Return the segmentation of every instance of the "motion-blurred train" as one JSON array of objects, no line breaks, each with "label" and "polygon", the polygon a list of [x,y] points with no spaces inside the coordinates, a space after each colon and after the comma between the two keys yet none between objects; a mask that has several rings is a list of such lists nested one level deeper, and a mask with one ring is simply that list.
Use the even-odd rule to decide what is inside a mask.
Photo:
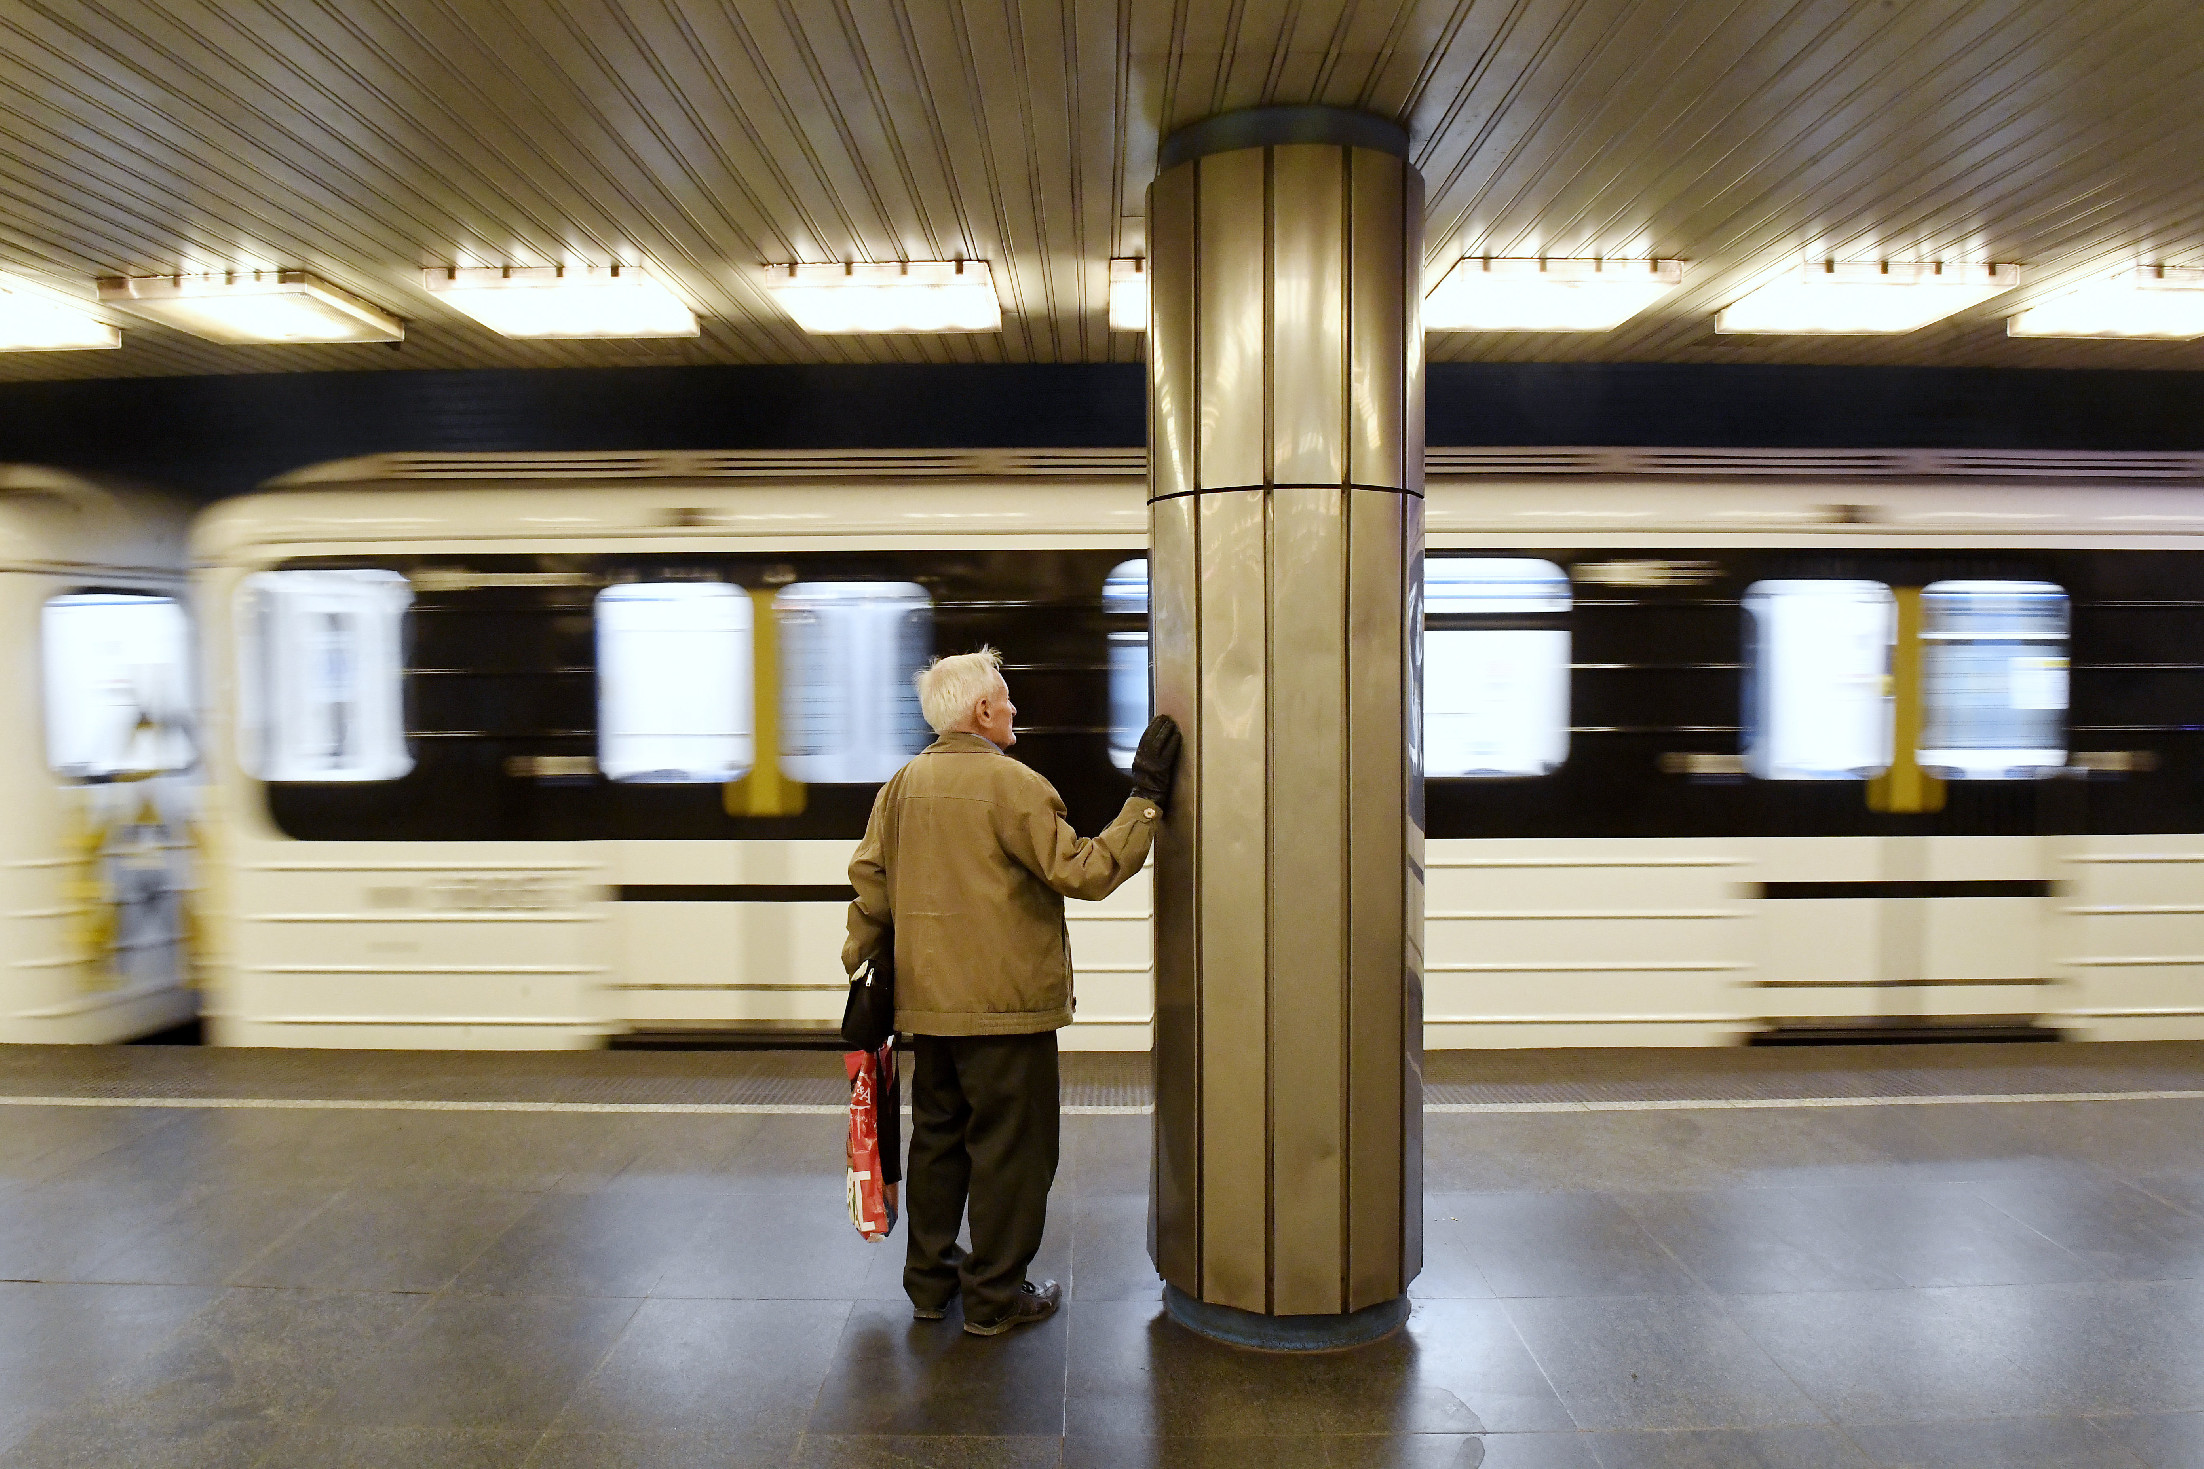
[{"label": "motion-blurred train", "polygon": [[[927,739],[909,676],[931,653],[997,645],[1025,720],[1016,753],[1050,776],[1089,832],[1118,804],[1147,703],[1144,460],[1139,451],[390,456],[312,467],[206,512],[194,532],[210,780],[201,968],[209,1039],[234,1045],[549,1048],[779,1031],[825,1035],[839,1012],[844,869],[878,784]],[[1427,1042],[1434,1047],[1706,1043],[1861,1036],[2204,1036],[2204,466],[2192,456],[1624,451],[1431,450],[1426,586]],[[1152,1004],[1146,879],[1070,917],[1080,1007],[1069,1046],[1145,1048]]]},{"label": "motion-blurred train", "polygon": [[184,604],[186,505],[155,491],[32,466],[0,465],[0,638],[11,696],[0,710],[0,984],[0,1043],[93,1043],[119,1040],[176,1025],[194,1013],[188,939],[200,770],[191,689],[191,632]]}]

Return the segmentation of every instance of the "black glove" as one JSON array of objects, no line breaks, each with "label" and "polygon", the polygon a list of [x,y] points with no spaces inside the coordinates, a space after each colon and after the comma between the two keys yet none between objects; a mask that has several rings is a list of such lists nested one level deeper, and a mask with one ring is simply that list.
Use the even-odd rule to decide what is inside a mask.
[{"label": "black glove", "polygon": [[1182,737],[1174,721],[1167,715],[1157,715],[1149,724],[1140,741],[1132,762],[1132,794],[1166,808],[1180,757]]}]

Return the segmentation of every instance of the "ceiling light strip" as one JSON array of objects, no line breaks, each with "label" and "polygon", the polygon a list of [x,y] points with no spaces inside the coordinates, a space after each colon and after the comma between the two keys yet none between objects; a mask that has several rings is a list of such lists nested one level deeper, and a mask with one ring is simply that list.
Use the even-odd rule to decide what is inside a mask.
[{"label": "ceiling light strip", "polygon": [[1833,260],[1809,263],[1776,277],[1724,308],[1717,316],[1717,332],[1737,334],[1844,335],[1896,334],[1913,331],[2002,294],[2021,283],[2018,265],[1972,265],[1937,262],[1838,262]]},{"label": "ceiling light strip", "polygon": [[423,286],[446,305],[504,336],[527,339],[591,339],[697,337],[700,332],[695,314],[669,287],[638,266],[434,267],[423,272]]},{"label": "ceiling light strip", "polygon": [[89,304],[55,294],[12,278],[0,277],[0,351],[46,351],[114,349],[121,345],[121,331],[94,314]]},{"label": "ceiling light strip", "polygon": [[2136,267],[2046,299],[2008,318],[2008,334],[2017,337],[2192,340],[2204,335],[2204,268],[2157,266]]},{"label": "ceiling light strip", "polygon": [[822,265],[789,264],[765,267],[762,283],[775,301],[805,332],[816,335],[993,332],[1001,328],[1001,312],[988,261],[957,261]]},{"label": "ceiling light strip", "polygon": [[405,334],[403,321],[370,303],[301,270],[268,270],[217,274],[101,278],[98,288],[102,304],[223,344],[320,344],[401,341]]},{"label": "ceiling light strip", "polygon": [[1426,331],[1526,332],[1531,331],[1593,332],[1612,330],[1678,290],[1683,282],[1684,262],[1675,259],[1509,258],[1468,256],[1458,261],[1426,298],[1422,314]]}]

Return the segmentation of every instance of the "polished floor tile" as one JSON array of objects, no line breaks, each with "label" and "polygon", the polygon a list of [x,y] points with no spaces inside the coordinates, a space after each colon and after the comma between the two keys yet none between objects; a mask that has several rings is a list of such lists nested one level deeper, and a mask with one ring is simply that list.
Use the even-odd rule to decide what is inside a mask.
[{"label": "polished floor tile", "polygon": [[565,1406],[551,1427],[565,1433],[646,1434],[678,1426],[684,1432],[716,1434],[733,1443],[749,1437],[793,1440],[808,1425],[852,1309],[841,1301],[786,1301],[651,1300],[642,1304],[598,1367]]},{"label": "polished floor tile", "polygon": [[2157,1196],[2145,1186],[2107,1178],[2048,1178],[2027,1181],[2003,1180],[1977,1185],[1978,1194],[2026,1227],[2050,1239],[2109,1279],[2186,1279],[2204,1275],[2204,1215]]},{"label": "polished floor tile", "polygon": [[1952,1293],[1972,1319],[2007,1342],[2005,1353],[2039,1388],[2037,1412],[2094,1414],[2169,1411],[2204,1407],[2204,1296],[2204,1281],[2161,1281],[2069,1286],[2019,1287]]},{"label": "polished floor tile", "polygon": [[664,1251],[652,1294],[669,1297],[850,1300],[866,1292],[869,1277],[886,1256],[901,1254],[901,1230],[892,1242],[868,1243],[849,1224],[845,1202],[837,1194],[831,1209],[823,1200],[778,1192],[722,1194],[703,1205],[695,1225],[677,1245]]},{"label": "polished floor tile", "polygon": [[1839,1423],[1874,1423],[2028,1415],[2041,1412],[2048,1385],[2034,1378],[2021,1364],[2027,1345],[1986,1301],[1992,1290],[1949,1289],[1777,1294],[1728,1298],[1725,1308],[1802,1391]]},{"label": "polished floor tile", "polygon": [[1421,1469],[1428,1461],[1434,1469],[1511,1469],[1600,1469],[1596,1448],[1596,1435],[1581,1433],[1495,1434],[1486,1436],[1476,1442],[1479,1458],[1470,1458],[1468,1444],[1457,1450],[1452,1459],[1434,1456],[1436,1462],[1408,1457],[1400,1461],[1404,1469]]},{"label": "polished floor tile", "polygon": [[1436,1248],[1450,1250],[1449,1263],[1467,1258],[1494,1297],[1690,1294],[1704,1287],[1608,1193],[1427,1194],[1428,1213],[1442,1219]]},{"label": "polished floor tile", "polygon": [[1605,1433],[1589,1439],[1601,1469],[1870,1469],[1872,1462],[1846,1434],[1832,1427],[1777,1428]]},{"label": "polished floor tile", "polygon": [[48,1420],[0,1456],[0,1469],[110,1469],[126,1465],[133,1469],[220,1469],[260,1463],[277,1437],[277,1430],[265,1423],[231,1420],[190,1424],[121,1422],[65,1423]]},{"label": "polished floor tile", "polygon": [[789,1462],[793,1469],[1057,1469],[1064,1459],[1064,1441],[1053,1435],[860,1435],[807,1433]]},{"label": "polished floor tile", "polygon": [[1064,1440],[1062,1469],[1252,1469],[1330,1469],[1329,1441],[1315,1435],[1274,1435],[1255,1433],[1240,1435],[1160,1436],[1098,1432],[1073,1434]]},{"label": "polished floor tile", "polygon": [[293,1233],[240,1268],[231,1279],[237,1284],[300,1288],[406,1291],[437,1291],[450,1283],[537,1204],[538,1195],[512,1190],[357,1185],[334,1197],[314,1229]]},{"label": "polished floor tile", "polygon": [[1246,1436],[1253,1426],[1273,1435],[1473,1434],[1492,1429],[1515,1431],[1573,1427],[1573,1421],[1509,1322],[1492,1302],[1420,1301],[1405,1332],[1354,1352],[1300,1357],[1248,1353],[1198,1337],[1173,1322],[1152,1302],[1079,1302],[1069,1311],[1071,1344],[1066,1379],[1066,1418],[1069,1434],[1111,1433],[1168,1440]]},{"label": "polished floor tile", "polygon": [[460,1270],[449,1288],[462,1293],[519,1295],[646,1296],[705,1227],[712,1211],[705,1195],[653,1196],[643,1192],[597,1192],[581,1194],[547,1193],[533,1196],[527,1210]]},{"label": "polished floor tile", "polygon": [[2110,1416],[2093,1419],[2094,1426],[2118,1443],[2148,1469],[2204,1469],[2204,1412]]},{"label": "polished floor tile", "polygon": [[1075,1298],[1082,1301],[1156,1300],[1163,1286],[1148,1252],[1147,1231],[1148,1202],[1144,1192],[1077,1194],[1052,1200],[1051,1223],[1063,1222],[1070,1238],[1070,1280]]},{"label": "polished floor tile", "polygon": [[1700,1297],[1610,1297],[1508,1301],[1501,1304],[1578,1427],[1601,1429],[1680,1429],[1824,1424],[1827,1416],[1716,1301]]},{"label": "polished floor tile", "polygon": [[1698,1277],[1719,1292],[1868,1289],[1897,1286],[1994,1285],[2099,1279],[2106,1273],[2099,1263],[2076,1254],[1983,1196],[1980,1184],[1949,1183],[1888,1186],[1740,1189],[1636,1196],[1627,1203],[1641,1224]]},{"label": "polished floor tile", "polygon": [[[522,1469],[781,1469],[792,1462],[800,1445],[799,1436],[754,1432],[697,1432],[678,1429],[620,1433],[554,1430],[541,1437],[525,1460]],[[501,1469],[521,1461],[500,1460]]]},{"label": "polished floor tile", "polygon": [[1980,1421],[1855,1428],[1851,1436],[1873,1463],[1897,1469],[2141,1469],[2143,1463],[2111,1433],[2090,1420],[2077,1418],[2011,1418]]},{"label": "polished floor tile", "polygon": [[1499,1302],[1468,1300],[1422,1300],[1415,1302],[1403,1341],[1385,1348],[1406,1353],[1416,1386],[1427,1396],[1417,1427],[1422,1431],[1486,1431],[1503,1436],[1575,1428],[1577,1423],[1503,1307]]},{"label": "polished floor tile", "polygon": [[181,1430],[236,1421],[280,1426],[305,1422],[330,1404],[357,1363],[392,1340],[427,1305],[423,1297],[385,1293],[332,1293],[232,1288],[222,1292],[139,1359],[60,1415],[63,1425],[106,1424],[118,1430],[134,1423]]},{"label": "polished floor tile", "polygon": [[185,1210],[197,1191],[62,1178],[30,1184],[0,1196],[0,1281],[70,1282],[87,1280],[96,1262]]},{"label": "polished floor tile", "polygon": [[896,1436],[1060,1437],[1064,1433],[1067,1314],[991,1339],[964,1334],[956,1320],[916,1322],[906,1302],[858,1302],[851,1306],[808,1424],[812,1432],[825,1435]]},{"label": "polished floor tile", "polygon": [[431,1301],[384,1345],[353,1360],[319,1420],[333,1425],[521,1431],[546,1429],[608,1353],[642,1303],[617,1299],[443,1296]]},{"label": "polished floor tile", "polygon": [[515,1432],[496,1429],[410,1428],[310,1425],[274,1433],[253,1469],[461,1469],[512,1469],[537,1462],[530,1456],[543,1437],[534,1431]]},{"label": "polished floor tile", "polygon": [[245,1186],[207,1189],[101,1252],[93,1253],[76,1271],[83,1279],[99,1282],[221,1285],[231,1280],[255,1260],[325,1214],[339,1194],[261,1181]]},{"label": "polished floor tile", "polygon": [[1146,1195],[1150,1183],[1152,1118],[1138,1115],[1082,1115],[1063,1118],[1060,1146],[1059,1189],[1078,1194]]},{"label": "polished floor tile", "polygon": [[[1495,1434],[1482,1435],[1432,1434],[1367,1435],[1330,1435],[1306,1441],[1300,1452],[1309,1456],[1321,1449],[1320,1462],[1328,1469],[1601,1469],[1593,1450],[1593,1435],[1575,1433]],[[1257,1455],[1230,1461],[1220,1458],[1186,1460],[1191,1463],[1263,1463]],[[1302,1462],[1299,1458],[1281,1452],[1278,1461],[1287,1464]]]},{"label": "polished floor tile", "polygon": [[155,1351],[217,1297],[214,1291],[190,1287],[0,1283],[0,1418],[11,1418],[27,1433],[39,1418],[82,1402]]}]

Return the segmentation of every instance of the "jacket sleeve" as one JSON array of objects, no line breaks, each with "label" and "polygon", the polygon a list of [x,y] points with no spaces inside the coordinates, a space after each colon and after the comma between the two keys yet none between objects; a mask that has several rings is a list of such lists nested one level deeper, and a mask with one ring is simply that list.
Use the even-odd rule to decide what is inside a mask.
[{"label": "jacket sleeve", "polygon": [[1066,897],[1097,900],[1107,896],[1142,868],[1151,847],[1160,812],[1153,802],[1137,797],[1128,799],[1115,820],[1093,840],[1079,837],[1068,821],[1062,800],[1045,780],[1020,781],[1003,804],[995,806],[997,836],[1006,852],[1054,891]]},{"label": "jacket sleeve", "polygon": [[841,955],[846,973],[853,973],[872,952],[891,926],[892,914],[885,870],[885,812],[888,788],[884,786],[874,802],[864,837],[854,855],[849,868],[849,880],[856,894],[847,914],[847,935]]}]

